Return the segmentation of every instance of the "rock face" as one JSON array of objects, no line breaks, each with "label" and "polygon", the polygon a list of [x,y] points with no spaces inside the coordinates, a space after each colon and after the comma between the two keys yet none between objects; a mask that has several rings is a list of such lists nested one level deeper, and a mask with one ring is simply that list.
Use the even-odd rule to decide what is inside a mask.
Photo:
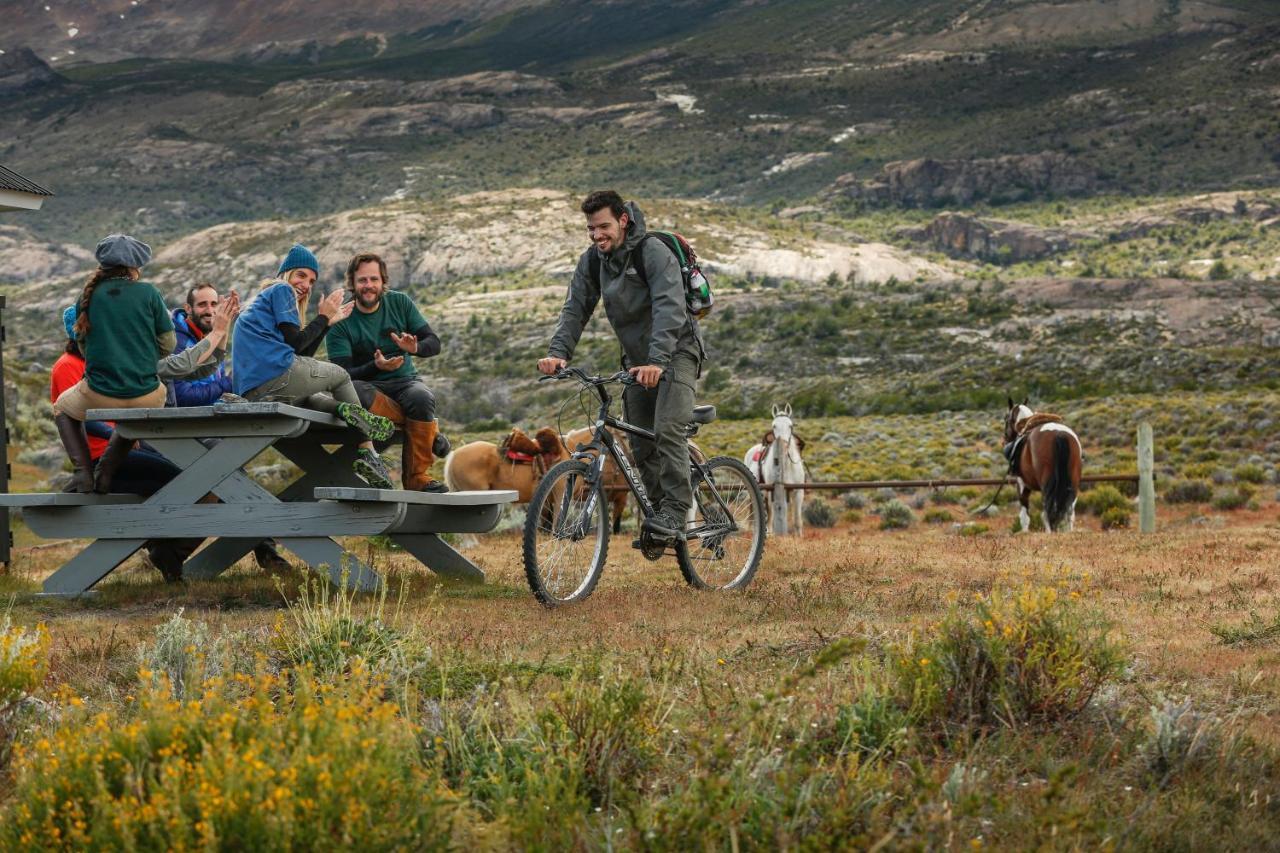
[{"label": "rock face", "polygon": [[1011,263],[1042,258],[1067,250],[1077,241],[1095,236],[1089,233],[1037,227],[1026,223],[980,218],[945,211],[924,228],[905,230],[901,233],[910,239],[925,243],[955,258],[973,258]]},{"label": "rock face", "polygon": [[0,55],[0,96],[8,96],[31,91],[38,88],[60,84],[65,79],[55,72],[30,49],[23,47]]},{"label": "rock face", "polygon": [[844,175],[831,187],[834,193],[880,205],[895,205],[911,207],[930,207],[950,204],[968,205],[978,201],[1010,202],[1036,198],[1075,195],[1089,192],[1096,188],[1097,179],[1094,171],[1063,153],[1045,152],[1039,154],[1011,155],[988,159],[960,160],[923,159],[893,162],[884,166],[880,175],[872,180],[860,180],[852,175]]},{"label": "rock face", "polygon": [[42,282],[90,271],[95,265],[93,253],[85,248],[69,244],[57,244],[39,240],[23,228],[12,226],[0,226],[0,282],[14,283]]}]

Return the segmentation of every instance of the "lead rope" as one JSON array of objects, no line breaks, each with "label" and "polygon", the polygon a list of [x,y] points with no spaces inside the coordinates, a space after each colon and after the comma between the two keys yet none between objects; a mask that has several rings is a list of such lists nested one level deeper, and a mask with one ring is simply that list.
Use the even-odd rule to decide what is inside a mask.
[{"label": "lead rope", "polygon": [[1015,440],[1015,444],[1014,451],[1007,470],[1005,473],[1005,479],[999,485],[989,503],[985,506],[978,510],[970,511],[974,515],[980,515],[985,514],[987,510],[994,506],[998,498],[1008,481],[1008,476],[1017,476],[1019,452],[1020,448],[1017,444],[1018,440],[1023,436],[1018,436]]}]

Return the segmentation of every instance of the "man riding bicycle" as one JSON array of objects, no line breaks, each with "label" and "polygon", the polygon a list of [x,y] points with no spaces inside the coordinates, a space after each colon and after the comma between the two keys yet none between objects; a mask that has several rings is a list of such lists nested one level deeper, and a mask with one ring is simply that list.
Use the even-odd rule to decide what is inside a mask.
[{"label": "man riding bicycle", "polygon": [[637,381],[623,392],[625,416],[631,424],[654,431],[656,441],[631,436],[631,448],[646,491],[658,512],[643,522],[643,530],[656,539],[670,540],[683,538],[685,519],[693,502],[686,432],[695,402],[694,385],[701,372],[704,352],[696,323],[686,309],[683,280],[676,257],[659,239],[649,240],[642,213],[634,202],[625,202],[617,192],[608,190],[591,192],[581,204],[592,246],[580,256],[546,357],[537,362],[539,371],[550,376],[568,364],[585,326],[602,297],[607,317],[622,347],[622,365]]}]

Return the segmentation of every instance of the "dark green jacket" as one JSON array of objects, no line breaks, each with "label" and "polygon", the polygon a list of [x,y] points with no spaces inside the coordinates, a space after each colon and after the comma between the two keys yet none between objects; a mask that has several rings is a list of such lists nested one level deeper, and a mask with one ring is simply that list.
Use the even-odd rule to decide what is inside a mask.
[{"label": "dark green jacket", "polygon": [[[548,354],[567,360],[571,358],[585,326],[602,298],[608,319],[622,346],[624,366],[631,367],[649,364],[666,367],[677,350],[689,353],[701,364],[703,354],[696,324],[687,312],[680,268],[674,254],[657,239],[643,240],[647,232],[643,214],[632,201],[625,204],[630,219],[623,248],[600,257],[600,273],[598,286],[591,266],[598,253],[592,248],[583,253],[576,267]],[[636,270],[636,264],[643,264],[645,279]]]}]

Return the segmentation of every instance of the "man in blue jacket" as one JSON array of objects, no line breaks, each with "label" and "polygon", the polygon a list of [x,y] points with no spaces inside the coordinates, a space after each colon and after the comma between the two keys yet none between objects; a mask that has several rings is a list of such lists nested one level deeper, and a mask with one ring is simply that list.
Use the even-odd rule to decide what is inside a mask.
[{"label": "man in blue jacket", "polygon": [[[198,283],[188,291],[185,305],[172,311],[172,320],[175,328],[177,342],[174,352],[179,353],[197,344],[205,335],[211,331],[214,313],[219,303],[219,293],[211,283]],[[231,381],[224,362],[218,364],[216,371],[207,377],[193,380],[177,380],[172,383],[176,407],[187,407],[212,405],[224,394],[232,391]]]}]

